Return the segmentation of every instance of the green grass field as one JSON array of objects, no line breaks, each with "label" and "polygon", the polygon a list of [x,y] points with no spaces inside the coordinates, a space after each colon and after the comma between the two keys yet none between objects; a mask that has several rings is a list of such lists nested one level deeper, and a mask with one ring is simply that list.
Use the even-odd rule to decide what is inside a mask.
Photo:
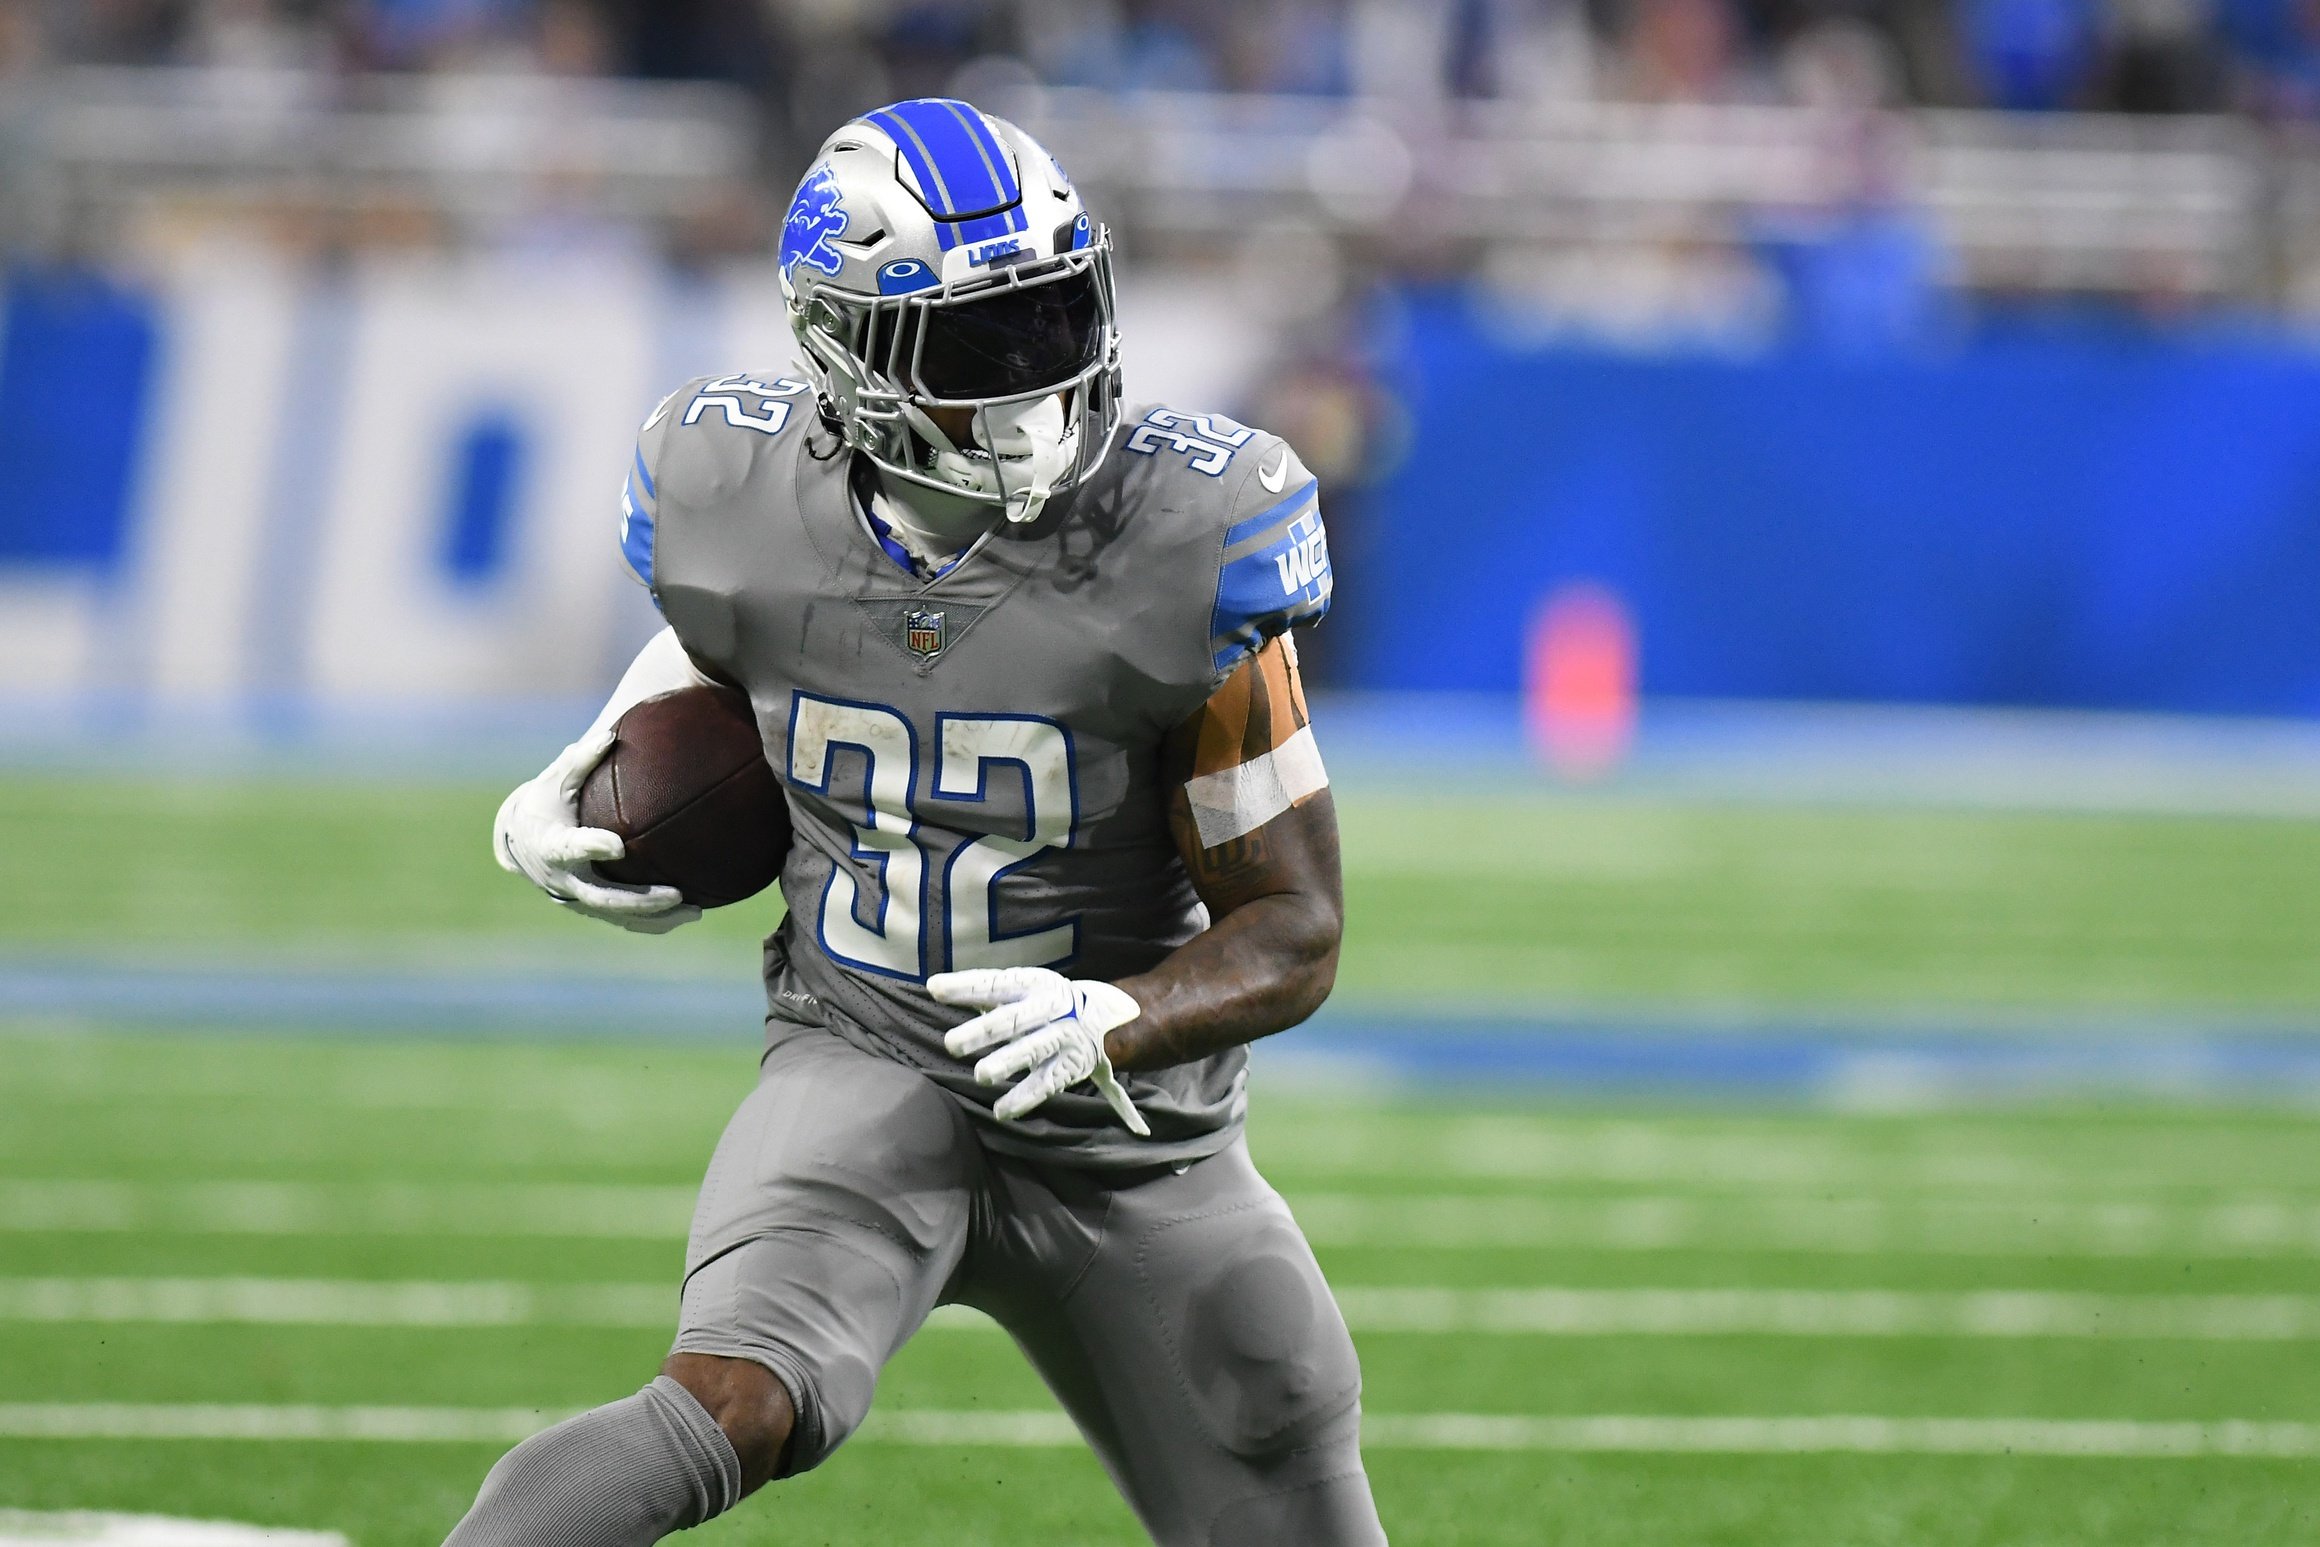
[{"label": "green grass field", "polygon": [[[2248,1544],[2320,1540],[2320,1121],[2304,1110],[2077,1105],[1871,1115],[1810,1110],[1339,1098],[1259,1087],[1251,1143],[1314,1237],[1364,1352],[1373,1479],[1396,1542],[1415,1544]],[[636,1388],[666,1349],[689,1189],[753,1066],[751,1027],[729,1044],[486,1042],[437,1026],[401,1038],[261,1036],[22,1023],[0,1029],[0,1508],[113,1508],[341,1529],[365,1547],[438,1542],[510,1432]],[[1674,805],[1615,798],[1507,800],[1442,809],[1384,794],[1345,797],[1352,936],[1342,992],[1359,1004],[1788,1006],[2307,1016],[2320,1002],[2320,826],[2284,821]],[[0,967],[60,958],[746,972],[755,919],[723,916],[665,941],[631,940],[560,915],[487,866],[488,790],[13,779],[0,786]],[[698,1533],[707,1542],[1068,1545],[1142,1538],[1001,1333],[945,1318],[888,1371],[872,1428],[829,1464]],[[120,1438],[171,1427],[210,1437]]]},{"label": "green grass field", "polygon": [[[1475,793],[1452,799],[1341,791],[1350,920],[1340,991],[1355,998],[1522,1006],[1551,1001],[2308,1011],[2320,1005],[2320,823],[2273,819],[1879,808],[1829,809]],[[18,778],[0,784],[0,841],[17,884],[0,890],[0,951],[438,963],[574,963],[641,971],[748,971],[753,942],[778,916],[771,905],[741,904],[666,939],[632,939],[557,913],[486,859],[496,788]]]}]

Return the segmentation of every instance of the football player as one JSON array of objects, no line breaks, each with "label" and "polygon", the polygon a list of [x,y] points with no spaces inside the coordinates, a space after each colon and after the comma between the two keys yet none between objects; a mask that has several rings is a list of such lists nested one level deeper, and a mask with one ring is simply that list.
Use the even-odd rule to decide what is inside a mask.
[{"label": "football player", "polygon": [[762,1072],[710,1160],[691,1229],[674,1352],[649,1387],[524,1441],[489,1473],[453,1547],[629,1547],[708,1520],[765,1483],[821,1464],[862,1424],[881,1368],[939,1304],[978,1306],[1013,1334],[1157,1542],[1187,1546],[1382,1543],[1359,1448],[1355,1349],[1307,1242],[1244,1146],[1246,1043],[1306,1019],[1332,987],[1342,919],[1336,822],[1289,631],[1324,614],[1332,582],[1314,480],[1282,440],[1218,416],[1122,403],[1109,242],[1054,158],[1020,129],[958,101],[924,98],[869,112],[830,137],[796,192],[779,251],[802,377],[697,379],[663,401],[645,424],[626,490],[622,550],[666,617],[588,733],[504,804],[494,835],[500,860],[576,911],[653,932],[697,916],[674,890],[610,885],[590,865],[622,853],[616,835],[578,826],[573,794],[626,707],[659,691],[718,681],[748,694],[796,830],[780,882],[789,912],[763,951],[769,1010]]}]

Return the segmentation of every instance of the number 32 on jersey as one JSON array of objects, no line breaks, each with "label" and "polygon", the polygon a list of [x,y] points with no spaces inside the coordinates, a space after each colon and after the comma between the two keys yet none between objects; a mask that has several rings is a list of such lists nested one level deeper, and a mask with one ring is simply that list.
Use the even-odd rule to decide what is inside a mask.
[{"label": "number 32 on jersey", "polygon": [[[1073,919],[1029,933],[1001,934],[997,929],[998,889],[1008,873],[1045,849],[1068,847],[1078,818],[1072,743],[1063,725],[1037,717],[940,715],[930,766],[926,766],[911,722],[886,706],[830,699],[794,692],[789,732],[789,779],[799,787],[835,801],[859,801],[870,821],[854,824],[852,857],[875,868],[882,893],[872,922],[865,922],[855,871],[835,865],[819,902],[818,930],[830,957],[863,970],[917,981],[930,973],[931,925],[939,923],[950,969],[1054,965],[1076,950],[1077,924]],[[979,836],[952,849],[944,866],[945,918],[930,921],[924,905],[933,860],[913,803],[922,780],[944,802],[979,803],[1003,798],[1010,780],[1022,793],[1026,837]],[[858,754],[863,787],[833,792],[840,748]]]}]

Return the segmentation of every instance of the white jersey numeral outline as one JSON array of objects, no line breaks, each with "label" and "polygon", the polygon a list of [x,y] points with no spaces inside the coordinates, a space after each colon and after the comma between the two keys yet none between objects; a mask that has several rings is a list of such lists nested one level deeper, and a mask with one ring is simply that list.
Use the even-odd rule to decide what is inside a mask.
[{"label": "white jersey numeral outline", "polygon": [[[694,425],[711,406],[720,409],[727,425],[773,435],[786,427],[794,404],[785,400],[806,392],[809,384],[784,377],[768,384],[745,376],[732,376],[706,383],[687,406],[680,423]],[[761,413],[750,414],[741,399],[744,394],[764,400]]]},{"label": "white jersey numeral outline", "polygon": [[1055,722],[1032,716],[939,716],[935,795],[948,801],[986,801],[993,768],[1021,774],[1029,817],[1029,837],[1020,840],[988,834],[958,848],[945,868],[950,969],[1049,965],[1072,957],[1078,944],[1076,920],[1031,933],[1003,935],[997,931],[997,882],[1045,848],[1070,846],[1078,816],[1073,748],[1067,729]]},{"label": "white jersey numeral outline", "polygon": [[1189,455],[1191,469],[1209,476],[1221,476],[1235,452],[1253,437],[1254,430],[1214,415],[1187,415],[1163,408],[1152,409],[1127,438],[1128,450],[1147,455],[1156,454],[1164,444]]},{"label": "white jersey numeral outline", "polygon": [[[860,916],[862,890],[851,866],[835,864],[821,896],[817,926],[822,947],[834,960],[881,975],[922,982],[929,970],[926,886],[929,858],[915,807],[920,772],[916,738],[908,720],[887,706],[830,699],[795,690],[790,720],[789,775],[794,785],[828,799],[832,794],[833,748],[849,748],[865,758],[860,798],[869,824],[854,823],[851,859],[875,865],[881,899],[870,924]],[[938,799],[965,803],[989,800],[993,775],[1021,778],[1028,818],[1025,837],[982,835],[957,846],[944,867],[944,950],[950,968],[1054,965],[1077,951],[1077,919],[1011,936],[998,932],[998,887],[1007,874],[1046,849],[1070,847],[1079,821],[1075,755],[1068,729],[1049,719],[1020,715],[971,716],[939,714],[931,794]]]},{"label": "white jersey numeral outline", "polygon": [[822,947],[832,958],[881,975],[923,979],[925,855],[915,840],[916,823],[910,812],[916,757],[915,736],[907,719],[883,706],[825,699],[799,692],[794,694],[789,732],[790,777],[798,786],[827,797],[831,792],[833,748],[846,747],[860,751],[866,760],[864,803],[871,825],[854,824],[852,858],[876,864],[882,895],[875,922],[865,925],[858,914],[859,891],[853,870],[843,864],[833,865],[821,901],[818,925]]}]

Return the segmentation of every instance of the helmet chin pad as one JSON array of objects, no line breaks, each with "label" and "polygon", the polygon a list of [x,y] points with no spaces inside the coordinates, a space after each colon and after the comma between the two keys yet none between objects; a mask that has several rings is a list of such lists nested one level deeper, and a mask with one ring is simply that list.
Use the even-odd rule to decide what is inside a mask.
[{"label": "helmet chin pad", "polygon": [[926,470],[939,484],[972,498],[1001,505],[1009,522],[1035,521],[1059,481],[1071,475],[1077,461],[1077,420],[1066,412],[1062,391],[1031,399],[980,405],[973,409],[973,434],[967,447],[955,444],[916,402],[904,409],[907,422],[933,453]]}]

